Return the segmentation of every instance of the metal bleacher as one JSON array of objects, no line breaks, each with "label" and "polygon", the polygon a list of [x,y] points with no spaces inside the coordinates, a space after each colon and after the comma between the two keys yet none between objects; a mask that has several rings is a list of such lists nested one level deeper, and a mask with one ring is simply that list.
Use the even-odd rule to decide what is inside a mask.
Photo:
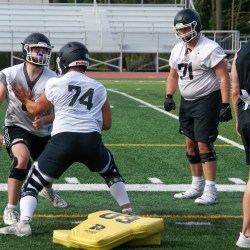
[{"label": "metal bleacher", "polygon": [[112,32],[113,36],[117,34],[122,34],[122,38],[121,42],[122,46],[124,52],[130,52],[159,53],[164,52],[162,53],[170,52],[171,49],[177,41],[174,34],[172,26],[174,17],[179,10],[184,7],[172,6],[167,6],[163,7],[159,6],[146,6],[135,8],[130,6],[126,6],[122,8],[113,6],[107,7],[107,17],[109,24],[109,28]]},{"label": "metal bleacher", "polygon": [[82,17],[83,13],[82,9],[76,8],[73,6],[60,6],[60,7],[45,5],[36,5],[15,4],[11,5],[0,5],[0,30],[1,34],[0,51],[21,51],[20,43],[26,36],[32,32],[40,32],[44,33],[50,37],[52,43],[55,44],[55,52],[59,49],[61,45],[65,43],[65,39],[75,39],[85,42],[85,32],[86,28],[84,20]]},{"label": "metal bleacher", "polygon": [[105,53],[116,53],[117,57],[111,61],[119,60],[116,63],[101,61],[92,57],[94,65],[103,64],[103,63],[120,70],[123,53],[169,53],[176,41],[172,27],[173,16],[184,6],[154,5],[111,5],[83,4],[73,5],[67,4],[63,5],[57,4],[4,4],[0,3],[0,32],[1,36],[0,43],[0,51],[13,53],[22,51],[20,43],[26,36],[32,32],[41,32],[48,36],[54,47],[53,51],[56,52],[68,41],[76,40],[84,43],[92,54]]},{"label": "metal bleacher", "polygon": [[[116,70],[122,71],[122,62],[124,54],[129,53],[140,53],[155,54],[156,72],[160,70],[159,64],[163,61],[166,67],[168,61],[160,56],[163,54],[170,54],[171,50],[178,40],[176,38],[172,27],[174,17],[178,11],[185,7],[184,1],[180,1],[180,4],[148,5],[150,4],[139,5],[133,4],[134,5],[97,4],[94,0],[93,4],[49,4],[48,2],[42,3],[34,3],[27,1],[29,3],[6,3],[0,2],[0,52],[12,52],[12,57],[11,66],[16,53],[21,51],[21,43],[27,35],[33,32],[42,32],[50,38],[51,43],[54,47],[53,51],[57,52],[66,42],[74,40],[82,42],[88,47],[91,57],[91,64],[89,68],[104,64]],[[118,55],[108,59],[102,59],[95,55],[103,54]],[[230,48],[232,51],[236,48]]]}]

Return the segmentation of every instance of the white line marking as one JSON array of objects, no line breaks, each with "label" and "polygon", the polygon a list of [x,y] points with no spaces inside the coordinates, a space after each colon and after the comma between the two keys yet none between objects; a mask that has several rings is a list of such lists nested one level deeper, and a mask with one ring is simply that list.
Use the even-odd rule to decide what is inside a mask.
[{"label": "white line marking", "polygon": [[148,179],[151,183],[156,184],[162,184],[163,182],[158,178],[151,178],[149,177]]},{"label": "white line marking", "polygon": [[[116,93],[124,96],[128,98],[136,101],[151,108],[160,112],[173,118],[177,120],[179,119],[179,117],[171,113],[157,107],[140,99],[134,97],[122,92],[111,89],[108,89],[108,91]],[[220,135],[218,135],[218,139],[219,139],[238,148],[244,150],[244,147],[241,145],[231,140]]]},{"label": "white line marking", "polygon": [[228,178],[228,180],[229,180],[235,184],[244,184],[242,185],[246,184],[246,182],[238,178]]},{"label": "white line marking", "polygon": [[79,184],[80,183],[78,179],[75,177],[66,177],[65,180],[67,183],[72,184]]},{"label": "white line marking", "polygon": [[[187,190],[190,186],[190,184],[126,184],[126,187],[127,191],[134,191],[145,192],[149,191],[158,192],[181,192]],[[109,189],[106,184],[53,184],[53,186],[56,190],[65,191],[109,191]],[[227,185],[217,184],[216,186],[218,191],[221,192],[244,192],[245,190],[245,185]],[[7,184],[0,183],[0,191],[7,191]]]}]

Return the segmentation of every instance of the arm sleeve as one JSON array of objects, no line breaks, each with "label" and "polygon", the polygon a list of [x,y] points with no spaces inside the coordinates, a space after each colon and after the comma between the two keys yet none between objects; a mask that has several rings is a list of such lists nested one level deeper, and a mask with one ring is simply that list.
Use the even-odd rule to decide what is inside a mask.
[{"label": "arm sleeve", "polygon": [[206,67],[210,68],[214,68],[220,61],[226,57],[226,55],[221,47],[217,47],[204,59],[203,63]]}]

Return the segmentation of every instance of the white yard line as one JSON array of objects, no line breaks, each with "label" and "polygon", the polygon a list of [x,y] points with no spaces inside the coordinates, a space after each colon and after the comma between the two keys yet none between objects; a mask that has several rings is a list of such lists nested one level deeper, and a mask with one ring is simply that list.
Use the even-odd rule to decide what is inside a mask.
[{"label": "white yard line", "polygon": [[65,180],[67,183],[72,184],[79,184],[80,183],[78,179],[75,177],[66,177]]},{"label": "white yard line", "polygon": [[148,179],[150,183],[155,184],[162,184],[163,183],[159,178],[151,177],[146,178]]},{"label": "white yard line", "polygon": [[241,184],[245,185],[247,183],[241,179],[237,178],[228,178],[229,180],[235,184],[240,184],[243,185]]},{"label": "white yard line", "polygon": [[[181,192],[187,190],[190,186],[190,184],[126,184],[126,187],[127,191],[148,192],[148,191],[157,192]],[[63,191],[109,191],[109,190],[106,184],[53,184],[53,188],[56,190]],[[221,192],[244,192],[245,188],[245,185],[227,185],[217,184],[216,186],[218,191]],[[7,184],[3,183],[0,183],[0,191],[7,191]]]}]

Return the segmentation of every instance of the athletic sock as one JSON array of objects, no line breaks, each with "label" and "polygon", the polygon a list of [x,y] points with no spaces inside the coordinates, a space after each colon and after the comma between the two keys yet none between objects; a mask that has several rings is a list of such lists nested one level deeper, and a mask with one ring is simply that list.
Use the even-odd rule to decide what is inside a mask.
[{"label": "athletic sock", "polygon": [[214,181],[210,181],[206,180],[205,185],[205,190],[207,191],[216,192],[217,190],[215,186],[216,182]]},{"label": "athletic sock", "polygon": [[192,187],[195,189],[199,189],[197,190],[203,191],[204,187],[204,177],[202,176],[192,176]]},{"label": "athletic sock", "polygon": [[16,210],[17,205],[13,205],[8,203],[7,208],[11,209]]},{"label": "athletic sock", "polygon": [[119,205],[120,207],[125,204],[129,204],[130,203],[127,192],[125,186],[123,182],[118,182],[114,184],[110,187],[110,191],[112,195]]}]

